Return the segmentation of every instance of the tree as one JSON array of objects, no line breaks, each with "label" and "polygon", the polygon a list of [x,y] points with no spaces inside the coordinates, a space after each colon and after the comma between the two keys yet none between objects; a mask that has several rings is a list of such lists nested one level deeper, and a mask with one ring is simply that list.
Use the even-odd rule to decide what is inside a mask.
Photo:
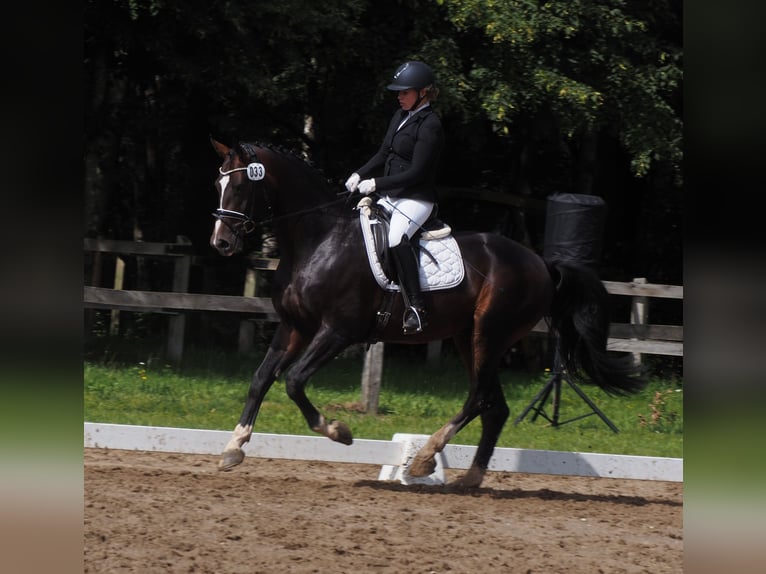
[{"label": "tree", "polygon": [[593,136],[602,133],[618,140],[630,156],[632,173],[637,177],[646,176],[652,167],[660,163],[668,163],[680,180],[682,122],[680,116],[681,60],[679,6],[669,1],[629,2],[623,0],[555,0],[541,3],[530,0],[488,1],[478,0],[439,0],[447,7],[450,19],[458,30],[483,33],[485,40],[478,50],[468,51],[464,66],[466,79],[458,84],[464,101],[478,96],[483,110],[498,134],[509,136],[528,118],[551,116],[559,135],[571,146],[593,155]]},{"label": "tree", "polygon": [[[264,139],[303,151],[338,184],[375,150],[396,103],[385,88],[394,69],[405,59],[420,58],[434,65],[442,94],[437,104],[449,135],[441,182],[446,185],[480,187],[544,199],[552,191],[595,193],[607,198],[614,221],[611,262],[628,268],[667,260],[655,253],[670,241],[666,228],[637,227],[634,213],[651,212],[650,225],[678,221],[681,175],[681,3],[668,0],[554,0],[542,3],[529,0],[400,0],[385,2],[350,0],[260,2],[153,0],[88,0],[85,12],[85,94],[86,234],[165,241],[185,233],[203,250],[209,233],[216,159],[208,144],[209,134],[233,143],[236,139]],[[674,274],[680,279],[680,261],[673,260]],[[524,229],[523,212],[513,226]]]}]

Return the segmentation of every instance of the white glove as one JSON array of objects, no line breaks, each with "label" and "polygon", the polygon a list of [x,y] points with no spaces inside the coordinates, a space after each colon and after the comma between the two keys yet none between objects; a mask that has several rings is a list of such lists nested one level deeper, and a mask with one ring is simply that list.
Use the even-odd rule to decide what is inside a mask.
[{"label": "white glove", "polygon": [[364,195],[368,195],[376,190],[375,179],[367,179],[360,182],[358,186],[358,191]]},{"label": "white glove", "polygon": [[345,183],[345,186],[349,193],[353,193],[357,189],[360,179],[359,173],[353,173],[348,179]]}]

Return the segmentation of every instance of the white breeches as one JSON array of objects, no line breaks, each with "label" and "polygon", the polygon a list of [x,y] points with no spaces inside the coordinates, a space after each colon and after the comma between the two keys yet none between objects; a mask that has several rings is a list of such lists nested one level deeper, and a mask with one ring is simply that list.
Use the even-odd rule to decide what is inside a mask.
[{"label": "white breeches", "polygon": [[434,207],[434,203],[426,201],[406,198],[396,198],[388,196],[384,196],[378,200],[378,204],[391,214],[390,226],[388,239],[389,241],[389,247],[394,247],[400,244],[403,234],[410,238],[423,225],[430,215]]}]

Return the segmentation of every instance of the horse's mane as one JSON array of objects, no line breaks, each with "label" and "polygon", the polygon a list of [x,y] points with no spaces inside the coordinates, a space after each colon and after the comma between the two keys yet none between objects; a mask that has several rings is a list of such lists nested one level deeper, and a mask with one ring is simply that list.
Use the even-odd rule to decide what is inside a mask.
[{"label": "horse's mane", "polygon": [[342,205],[343,201],[339,197],[334,188],[338,184],[326,177],[321,168],[303,154],[279,144],[257,140],[249,142],[240,141],[235,148],[242,158],[257,157],[256,148],[266,149],[293,163],[296,169],[300,169],[309,178],[314,190],[325,196],[326,206],[338,215],[351,218],[358,217],[354,211]]},{"label": "horse's mane", "polygon": [[298,164],[313,176],[317,183],[322,185],[325,189],[329,190],[331,183],[322,170],[315,162],[293,148],[289,148],[279,144],[257,140],[249,142],[241,141],[237,147],[244,152],[245,156],[253,156],[257,155],[253,148],[256,147],[267,149]]}]

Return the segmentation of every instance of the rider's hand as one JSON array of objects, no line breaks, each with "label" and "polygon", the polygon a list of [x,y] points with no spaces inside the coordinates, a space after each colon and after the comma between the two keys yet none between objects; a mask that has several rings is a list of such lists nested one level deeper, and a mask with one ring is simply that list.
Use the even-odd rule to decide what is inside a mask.
[{"label": "rider's hand", "polygon": [[368,195],[373,192],[374,192],[376,188],[375,179],[367,179],[360,182],[358,186],[358,192],[364,195]]},{"label": "rider's hand", "polygon": [[360,177],[358,173],[353,173],[348,179],[345,183],[345,186],[349,193],[352,193],[357,190],[358,185],[360,180]]}]

